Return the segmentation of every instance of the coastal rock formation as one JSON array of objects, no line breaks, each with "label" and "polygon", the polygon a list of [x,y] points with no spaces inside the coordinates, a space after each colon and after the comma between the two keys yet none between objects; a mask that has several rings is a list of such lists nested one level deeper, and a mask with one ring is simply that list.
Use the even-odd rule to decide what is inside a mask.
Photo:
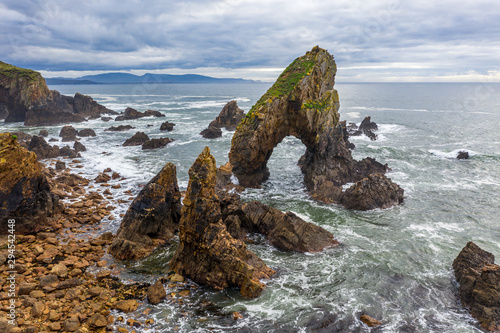
[{"label": "coastal rock formation", "polygon": [[148,141],[149,141],[149,137],[143,132],[136,132],[136,134],[130,138],[126,140],[123,144],[123,146],[136,146],[141,145]]},{"label": "coastal rock formation", "polygon": [[82,142],[76,141],[73,146],[73,148],[77,153],[79,152],[86,151],[86,147],[81,143]]},{"label": "coastal rock formation", "polygon": [[[345,193],[341,189],[346,183],[356,182],[373,174],[382,174],[383,182],[380,178],[377,186],[389,186],[393,183],[383,175],[389,168],[370,158],[359,161],[353,160],[350,149],[355,148],[349,141],[345,122],[339,122],[339,101],[337,91],[333,89],[336,71],[336,65],[331,55],[325,50],[315,47],[305,55],[296,59],[280,76],[276,82],[252,108],[237,128],[232,140],[229,156],[233,174],[238,178],[239,184],[245,187],[259,187],[269,176],[267,164],[275,146],[287,136],[296,136],[306,147],[306,152],[299,161],[307,190],[314,199],[328,203],[340,203]],[[368,129],[373,129],[376,125],[367,117],[362,125]],[[373,201],[388,208],[389,202],[396,204],[401,200],[388,201],[384,200]],[[390,187],[387,192],[394,191]]]},{"label": "coastal rock formation", "polygon": [[167,137],[165,138],[159,138],[151,139],[147,141],[142,144],[142,149],[152,149],[161,148],[174,141],[174,140]]},{"label": "coastal rock formation", "polygon": [[491,331],[500,331],[500,266],[494,264],[494,255],[480,248],[472,242],[468,242],[454,261],[453,268],[457,282],[459,283],[459,293],[462,304],[470,309],[471,315],[478,320],[482,328]]},{"label": "coastal rock formation", "polygon": [[190,179],[186,195],[183,202],[179,235],[180,243],[170,263],[173,270],[180,275],[189,277],[195,282],[207,285],[219,290],[232,286],[240,288],[241,294],[246,297],[258,297],[264,288],[264,284],[259,279],[267,279],[275,273],[263,261],[247,248],[243,242],[232,237],[222,222],[220,206],[215,192],[216,174],[216,166],[214,157],[210,153],[210,149],[206,147],[189,170]]},{"label": "coastal rock formation", "polygon": [[148,110],[144,112],[140,112],[130,107],[127,107],[123,114],[115,118],[115,121],[132,120],[150,116],[159,117],[165,117],[165,115],[158,111],[150,110]]},{"label": "coastal rock formation", "polygon": [[74,97],[64,96],[58,92],[49,90],[43,77],[37,72],[31,70],[19,68],[2,62],[0,62],[0,110],[7,110],[8,114],[5,120],[7,122],[25,122],[25,125],[30,126],[52,125],[70,122],[81,122],[85,120],[85,117],[94,116],[106,113],[117,114],[113,111],[108,109],[94,101],[91,97],[77,93]]},{"label": "coastal rock formation", "polygon": [[221,137],[222,135],[222,131],[219,127],[213,126],[215,125],[210,124],[208,128],[200,132],[200,136],[201,135],[205,138],[211,139]]},{"label": "coastal rock formation", "polygon": [[348,209],[367,210],[378,208],[382,209],[391,207],[402,203],[404,198],[404,190],[394,183],[388,178],[381,174],[371,174],[366,178],[362,179],[346,190],[341,199],[341,204]]},{"label": "coastal rock formation", "polygon": [[227,103],[223,108],[217,117],[209,124],[208,128],[204,130],[200,133],[203,137],[208,138],[214,138],[219,137],[223,134],[220,129],[225,127],[229,131],[234,131],[238,125],[245,116],[244,111],[238,107],[237,102],[234,100]]},{"label": "coastal rock formation", "polygon": [[163,123],[162,123],[160,127],[160,130],[163,131],[172,131],[175,125],[174,123],[171,123],[167,121]]},{"label": "coastal rock formation", "polygon": [[58,146],[51,146],[47,143],[43,137],[39,136],[33,136],[29,144],[28,149],[36,154],[38,160],[43,159],[52,158],[57,158],[60,154],[60,150]]},{"label": "coastal rock formation", "polygon": [[76,129],[72,126],[68,125],[62,128],[59,135],[62,139],[63,142],[70,141],[75,141],[78,133]]},{"label": "coastal rock formation", "polygon": [[30,233],[43,228],[45,219],[60,211],[61,207],[57,196],[51,193],[51,187],[45,174],[43,166],[38,162],[35,153],[31,152],[20,146],[16,139],[14,139],[10,133],[2,133],[0,136],[0,217],[2,222],[0,225],[0,234],[7,234],[7,221],[12,218],[16,220],[15,229],[16,233]]},{"label": "coastal rock formation", "polygon": [[354,123],[350,123],[348,127],[348,132],[350,136],[359,136],[363,134],[364,134],[368,137],[373,141],[377,140],[377,135],[372,132],[378,130],[378,127],[376,123],[371,121],[371,117],[367,115],[361,123],[359,127]]},{"label": "coastal rock formation", "polygon": [[118,126],[113,126],[107,129],[104,130],[107,131],[125,131],[136,128],[129,125],[120,125]]},{"label": "coastal rock formation", "polygon": [[39,134],[37,135],[44,137],[48,137],[48,135],[49,135],[47,130],[40,130]]},{"label": "coastal rock formation", "polygon": [[469,157],[469,153],[466,151],[459,151],[456,158],[460,160],[464,159],[468,159]]},{"label": "coastal rock formation", "polygon": [[158,246],[164,244],[173,237],[179,226],[181,210],[181,197],[177,182],[175,165],[171,163],[167,163],[157,175],[144,187],[131,204],[125,215],[115,238],[109,250],[110,254],[119,259],[136,259],[144,257],[148,255]]},{"label": "coastal rock formation", "polygon": [[85,128],[87,129],[83,129],[79,131],[78,132],[78,136],[83,137],[87,137],[92,136],[90,137],[95,137],[96,135],[95,131],[89,128]]}]

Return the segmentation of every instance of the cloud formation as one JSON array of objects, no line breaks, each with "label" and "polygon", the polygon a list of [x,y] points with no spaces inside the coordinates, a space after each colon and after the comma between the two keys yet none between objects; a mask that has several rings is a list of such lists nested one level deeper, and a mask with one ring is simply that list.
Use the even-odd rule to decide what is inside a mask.
[{"label": "cloud formation", "polygon": [[288,1],[280,0],[190,0],[186,1],[90,0],[79,3],[68,0],[3,0],[0,6],[0,59],[18,66],[40,70],[48,76],[54,76],[59,71],[115,71],[180,73],[207,72],[212,75],[221,77],[237,74],[244,77],[272,80],[295,58],[317,44],[334,54],[339,68],[338,76],[353,81],[400,80],[430,80],[490,77],[499,71],[498,55],[500,51],[500,4],[490,0],[443,0],[438,3],[428,0],[411,3],[401,0],[339,0],[334,2],[311,0]]}]

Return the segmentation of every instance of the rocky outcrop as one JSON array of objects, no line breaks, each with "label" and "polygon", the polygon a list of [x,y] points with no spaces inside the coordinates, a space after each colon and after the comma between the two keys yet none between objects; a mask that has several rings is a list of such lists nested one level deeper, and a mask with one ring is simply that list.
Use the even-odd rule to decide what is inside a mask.
[{"label": "rocky outcrop", "polygon": [[33,136],[27,149],[34,152],[39,160],[41,159],[54,158],[58,157],[60,154],[60,150],[58,146],[51,146],[47,143],[43,137],[39,136]]},{"label": "rocky outcrop", "polygon": [[[232,140],[229,156],[233,174],[238,178],[239,184],[245,187],[259,187],[269,176],[267,164],[275,146],[287,136],[296,136],[306,147],[306,153],[301,157],[299,164],[304,175],[304,182],[308,191],[314,199],[328,203],[340,203],[343,196],[342,185],[360,180],[376,173],[384,174],[389,168],[369,158],[358,162],[353,159],[350,151],[354,146],[349,142],[345,122],[339,122],[339,101],[337,91],[333,89],[336,71],[336,65],[331,55],[325,50],[315,47],[305,55],[296,59],[280,76],[276,82],[252,108],[237,128]],[[389,185],[390,181],[385,180],[379,184]],[[368,118],[367,128],[373,128]]]},{"label": "rocky outcrop", "polygon": [[138,111],[130,107],[127,107],[123,114],[115,118],[115,121],[131,120],[138,119],[144,117],[154,116],[155,117],[165,117],[165,115],[158,111],[150,110],[143,112]]},{"label": "rocky outcrop", "polygon": [[142,149],[152,149],[161,148],[174,141],[174,140],[167,137],[165,138],[159,138],[151,139],[147,141],[142,144]]},{"label": "rocky outcrop", "polygon": [[245,116],[245,112],[237,106],[237,102],[234,100],[227,103],[223,108],[217,117],[209,125],[209,129],[210,127],[219,128],[225,128],[229,131],[234,131],[238,125]]},{"label": "rocky outcrop", "polygon": [[77,141],[76,141],[73,146],[73,148],[77,153],[80,152],[86,151],[86,148],[81,142]]},{"label": "rocky outcrop", "polygon": [[51,187],[45,174],[43,166],[38,162],[35,153],[31,152],[20,146],[16,139],[14,139],[10,133],[2,133],[0,136],[0,218],[2,222],[0,225],[0,234],[6,234],[8,230],[7,222],[10,218],[15,219],[15,228],[16,234],[32,233],[44,227],[44,223],[47,218],[60,211],[62,209],[57,196],[51,193]]},{"label": "rocky outcrop", "polygon": [[20,68],[0,62],[0,108],[9,111],[5,122],[25,122],[25,125],[30,126],[52,125],[70,122],[80,122],[85,120],[85,117],[97,116],[104,113],[117,114],[113,111],[108,109],[94,101],[91,97],[77,93],[74,97],[64,96],[58,92],[49,90],[43,77],[37,72],[30,70]]},{"label": "rocky outcrop", "polygon": [[160,130],[163,131],[171,131],[173,130],[175,125],[174,123],[171,123],[167,121],[163,123],[162,123],[160,127]]},{"label": "rocky outcrop", "polygon": [[350,123],[348,127],[348,132],[350,136],[359,136],[363,134],[370,138],[373,142],[377,139],[377,135],[372,132],[378,130],[378,127],[376,123],[371,121],[371,117],[367,115],[361,123],[359,127],[354,123]]},{"label": "rocky outcrop", "polygon": [[47,130],[40,130],[39,134],[37,135],[44,137],[48,137],[48,135],[49,135]]},{"label": "rocky outcrop", "polygon": [[188,277],[198,283],[207,285],[219,290],[232,286],[239,288],[242,295],[246,297],[258,297],[264,288],[264,284],[259,279],[267,279],[275,273],[263,261],[247,248],[243,242],[232,237],[222,222],[220,206],[215,192],[216,174],[216,163],[207,146],[189,170],[190,179],[186,195],[183,202],[179,235],[180,243],[170,263],[173,270],[180,275]]},{"label": "rocky outcrop", "polygon": [[143,132],[136,132],[136,134],[130,138],[126,140],[123,144],[123,146],[136,146],[141,145],[148,141],[149,141],[149,137]]},{"label": "rocky outcrop", "polygon": [[362,210],[369,210],[377,208],[388,208],[402,203],[404,199],[404,190],[394,183],[388,178],[381,174],[372,174],[367,177],[357,182],[344,192],[340,201],[343,206],[349,209]]},{"label": "rocky outcrop", "polygon": [[171,163],[167,163],[163,168],[141,191],[131,204],[125,215],[115,238],[109,250],[110,254],[119,259],[136,259],[144,257],[150,254],[157,246],[165,244],[173,237],[179,226],[181,209],[181,197],[177,182],[175,165]]},{"label": "rocky outcrop", "polygon": [[120,125],[118,126],[113,126],[107,129],[104,130],[107,131],[126,131],[131,129],[135,129],[135,127],[133,127],[130,125]]},{"label": "rocky outcrop", "polygon": [[500,266],[494,264],[494,255],[480,248],[472,242],[469,242],[462,250],[453,263],[453,268],[457,282],[459,283],[459,293],[462,304],[470,309],[471,315],[478,320],[482,328],[491,331],[500,331]]},{"label": "rocky outcrop", "polygon": [[219,128],[210,124],[209,127],[200,132],[200,136],[201,135],[205,138],[211,139],[221,137],[222,135],[222,130]]},{"label": "rocky outcrop", "polygon": [[83,129],[79,131],[78,132],[78,136],[83,137],[95,137],[96,135],[95,131],[89,128],[85,128],[87,129]]},{"label": "rocky outcrop", "polygon": [[464,159],[468,159],[469,157],[469,153],[466,151],[459,151],[456,158],[460,160]]},{"label": "rocky outcrop", "polygon": [[64,142],[71,141],[75,141],[78,133],[76,129],[72,126],[68,125],[62,128],[59,134],[60,137],[62,137],[62,141]]}]

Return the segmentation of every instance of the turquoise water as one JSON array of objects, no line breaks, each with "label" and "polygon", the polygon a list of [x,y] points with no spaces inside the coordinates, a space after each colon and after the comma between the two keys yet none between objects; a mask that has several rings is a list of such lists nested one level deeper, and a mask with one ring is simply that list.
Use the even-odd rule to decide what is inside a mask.
[{"label": "turquoise water", "polygon": [[[332,232],[343,246],[314,255],[282,252],[270,246],[259,236],[253,236],[255,243],[248,246],[279,272],[277,276],[266,282],[267,288],[259,298],[251,300],[241,298],[237,290],[216,291],[203,287],[195,288],[182,306],[168,301],[150,308],[157,323],[153,331],[219,332],[481,332],[475,322],[459,303],[450,264],[469,240],[500,256],[499,200],[500,174],[500,84],[413,84],[335,84],[339,94],[341,119],[358,123],[368,114],[379,126],[378,141],[371,141],[365,137],[353,137],[355,158],[373,157],[393,168],[388,176],[406,190],[403,206],[367,212],[349,211],[339,206],[322,204],[312,201],[305,191],[300,170],[296,164],[306,148],[295,138],[286,138],[275,150],[269,162],[270,178],[261,189],[243,192],[243,200],[258,200],[284,211],[290,210]],[[120,112],[130,106],[142,111],[150,109],[163,111],[167,118],[149,118],[123,122],[93,120],[74,127],[95,129],[97,138],[81,138],[88,151],[82,153],[83,174],[92,178],[108,166],[128,178],[114,194],[116,199],[128,197],[124,192],[130,188],[135,194],[167,162],[176,163],[181,190],[187,188],[187,171],[203,148],[208,144],[219,165],[227,162],[232,132],[223,131],[223,137],[211,141],[198,135],[231,99],[235,99],[246,112],[268,88],[270,84],[208,85],[165,85],[108,85],[52,86],[64,94],[85,93],[110,108]],[[158,251],[146,261],[127,263],[132,271],[122,278],[150,281],[169,271],[167,262],[175,250],[175,244]],[[140,129],[152,137],[170,137],[177,140],[162,149],[143,152],[139,147],[121,147],[122,143]],[[384,325],[371,330],[358,320],[365,313],[380,320]],[[103,132],[106,127],[129,123],[137,128],[127,132]],[[43,128],[56,138],[62,126],[23,129],[34,135]],[[159,126],[166,119],[177,124],[173,132],[159,132]],[[104,221],[104,230],[116,231],[121,221],[118,217],[115,221]],[[454,158],[459,150],[467,150],[472,157],[460,162]],[[2,124],[2,131],[20,128],[20,124]],[[235,311],[241,312],[245,319],[235,321],[230,314]],[[120,205],[113,214],[124,213],[128,206]]]}]

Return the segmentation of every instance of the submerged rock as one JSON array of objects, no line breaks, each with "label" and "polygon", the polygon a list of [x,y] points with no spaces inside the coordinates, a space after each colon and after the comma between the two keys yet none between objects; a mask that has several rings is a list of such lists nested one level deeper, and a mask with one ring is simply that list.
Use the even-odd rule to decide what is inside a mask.
[{"label": "submerged rock", "polygon": [[216,173],[216,166],[214,157],[210,153],[210,149],[206,147],[189,170],[190,179],[186,195],[183,202],[179,235],[180,243],[170,263],[173,270],[180,275],[189,277],[195,282],[207,285],[219,290],[232,286],[240,288],[241,294],[246,297],[257,297],[261,293],[265,286],[260,280],[269,278],[275,273],[241,241],[232,237],[227,230],[220,217],[221,213],[218,199],[215,193]]},{"label": "submerged rock", "polygon": [[83,137],[88,137],[90,136],[95,137],[96,135],[95,131],[89,128],[85,128],[87,129],[83,129],[79,131],[78,132],[78,136]]},{"label": "submerged rock", "polygon": [[453,268],[457,282],[459,283],[459,292],[461,301],[464,306],[468,307],[472,316],[478,320],[482,328],[491,331],[500,331],[500,266],[494,264],[494,255],[480,248],[472,242],[468,242],[454,261]]},{"label": "submerged rock", "polygon": [[211,139],[221,137],[222,135],[222,130],[219,128],[210,124],[208,128],[199,133],[205,138]]},{"label": "submerged rock", "polygon": [[45,174],[44,168],[37,160],[35,153],[31,152],[20,146],[16,139],[14,139],[10,133],[2,133],[0,136],[0,217],[2,221],[0,229],[0,234],[6,234],[8,230],[6,222],[10,219],[15,219],[15,232],[21,234],[34,232],[43,228],[45,219],[60,211],[61,207],[57,196],[52,193],[48,178]]},{"label": "submerged rock", "polygon": [[130,138],[126,140],[123,144],[123,146],[136,146],[141,145],[148,141],[149,141],[149,137],[143,132],[136,132],[136,134]]},{"label": "submerged rock", "polygon": [[135,129],[135,127],[133,127],[130,125],[120,125],[118,126],[113,126],[107,129],[104,130],[107,131],[126,131],[131,129]]},{"label": "submerged rock", "polygon": [[144,257],[150,254],[156,246],[164,244],[172,238],[177,230],[180,221],[181,205],[181,198],[177,182],[175,165],[171,163],[167,163],[157,175],[144,187],[131,204],[125,215],[115,238],[109,250],[110,254],[119,259],[136,259]]}]

